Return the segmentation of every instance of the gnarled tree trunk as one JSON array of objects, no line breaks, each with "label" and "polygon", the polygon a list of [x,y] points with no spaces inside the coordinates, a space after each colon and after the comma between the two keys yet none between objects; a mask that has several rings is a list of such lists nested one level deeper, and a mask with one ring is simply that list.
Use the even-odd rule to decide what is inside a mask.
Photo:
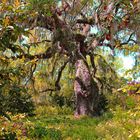
[{"label": "gnarled tree trunk", "polygon": [[97,85],[93,80],[88,67],[84,62],[82,59],[78,59],[80,60],[77,60],[75,65],[76,67],[76,78],[74,84],[74,88],[76,100],[76,105],[75,116],[83,115],[94,116],[96,113],[95,107],[97,103],[96,101],[98,97],[98,89]]}]

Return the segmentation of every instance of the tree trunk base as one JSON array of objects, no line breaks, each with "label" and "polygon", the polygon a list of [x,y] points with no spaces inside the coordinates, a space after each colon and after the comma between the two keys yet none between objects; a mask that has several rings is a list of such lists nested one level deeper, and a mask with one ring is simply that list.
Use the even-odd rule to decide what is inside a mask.
[{"label": "tree trunk base", "polygon": [[93,116],[97,116],[96,111],[94,109],[96,104],[98,104],[97,98],[98,96],[98,87],[96,83],[94,82],[90,73],[90,71],[88,67],[83,61],[84,60],[77,60],[76,65],[76,77],[74,85],[74,88],[76,100],[76,105],[75,116]]},{"label": "tree trunk base", "polygon": [[87,97],[83,97],[82,95],[77,95],[76,100],[76,107],[74,115],[75,117],[82,116],[86,116],[95,117],[99,115],[93,110],[93,104],[92,106],[93,102],[91,101],[93,101],[91,96]]}]

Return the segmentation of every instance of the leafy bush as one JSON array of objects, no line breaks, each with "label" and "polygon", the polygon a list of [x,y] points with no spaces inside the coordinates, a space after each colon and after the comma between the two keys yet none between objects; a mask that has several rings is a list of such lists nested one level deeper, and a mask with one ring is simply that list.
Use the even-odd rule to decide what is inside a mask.
[{"label": "leafy bush", "polygon": [[29,95],[23,87],[21,88],[17,86],[13,86],[9,91],[8,93],[2,93],[1,91],[0,96],[1,96],[0,101],[1,101],[0,104],[1,104],[0,108],[0,112],[10,112],[14,114],[15,113],[27,113],[28,115],[32,115],[35,108],[34,109],[34,105],[32,99],[31,100],[31,95]]},{"label": "leafy bush", "polygon": [[70,97],[65,96],[60,94],[54,94],[52,97],[52,103],[61,107],[66,106],[68,106],[72,108],[73,106],[73,102]]},{"label": "leafy bush", "polygon": [[94,107],[95,112],[99,113],[96,115],[102,115],[102,112],[103,114],[106,110],[107,112],[108,106],[108,101],[105,95],[104,94],[100,94],[98,98],[98,102],[97,106]]},{"label": "leafy bush", "polygon": [[25,122],[26,115],[24,114],[12,115],[11,113],[7,113],[10,117],[12,121],[6,120],[8,119],[4,117],[0,117],[0,139],[3,140],[12,140],[23,139],[27,139],[28,135],[28,130],[29,130],[34,126],[32,122],[28,121]]}]

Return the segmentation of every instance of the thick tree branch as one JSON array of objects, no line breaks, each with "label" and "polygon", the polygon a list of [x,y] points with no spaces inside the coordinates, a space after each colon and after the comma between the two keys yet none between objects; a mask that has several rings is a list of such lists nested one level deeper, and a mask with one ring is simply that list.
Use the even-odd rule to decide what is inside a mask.
[{"label": "thick tree branch", "polygon": [[13,56],[7,59],[14,59],[12,60],[19,59],[26,58],[30,60],[37,59],[48,59],[52,57],[55,53],[55,50],[54,49],[50,47],[51,48],[48,48],[46,52],[39,54],[34,55],[26,54],[19,55],[15,56]]},{"label": "thick tree branch", "polygon": [[95,22],[96,21],[92,18],[88,19],[77,19],[76,23],[82,24],[86,24],[93,25]]}]

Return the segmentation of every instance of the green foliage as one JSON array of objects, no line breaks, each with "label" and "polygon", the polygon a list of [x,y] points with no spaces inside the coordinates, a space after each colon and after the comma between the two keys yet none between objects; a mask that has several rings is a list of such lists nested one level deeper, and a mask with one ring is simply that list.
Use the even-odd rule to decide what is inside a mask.
[{"label": "green foliage", "polygon": [[[54,0],[29,0],[30,4],[30,5],[31,10],[35,11],[34,10],[39,12],[37,13],[48,15],[46,16],[51,16],[52,15],[50,7],[54,5],[55,5],[55,4]],[[41,6],[41,10],[40,8]]]},{"label": "green foliage", "polygon": [[71,99],[65,95],[65,96],[57,94],[53,95],[55,96],[51,96],[52,98],[52,103],[55,105],[57,105],[61,107],[66,106],[73,107],[73,101],[71,101]]},{"label": "green foliage", "polygon": [[16,87],[12,87],[9,91],[9,92],[5,94],[6,93],[1,93],[0,95],[1,103],[0,112],[5,112],[20,113],[27,113],[28,115],[32,115],[35,108],[34,107],[33,101],[32,100],[31,95],[30,95],[24,91],[27,91],[22,87],[23,88]]},{"label": "green foliage", "polygon": [[27,139],[28,132],[26,131],[29,131],[33,126],[33,124],[29,121],[24,122],[24,120],[26,116],[25,114],[11,115],[9,112],[8,114],[10,117],[12,121],[8,121],[5,117],[0,117],[0,139],[12,140],[23,139]]},{"label": "green foliage", "polygon": [[100,94],[97,100],[98,104],[97,102],[97,106],[95,106],[95,112],[99,113],[98,114],[98,115],[102,115],[104,113],[108,110],[108,106],[109,102],[108,104],[109,101],[105,95],[104,94]]},{"label": "green foliage", "polygon": [[4,132],[4,134],[0,137],[5,139],[8,140],[16,140],[16,133],[9,133],[11,132],[8,133]]},{"label": "green foliage", "polygon": [[20,81],[23,79],[24,79],[25,73],[24,69],[22,68],[18,65],[18,67],[14,67],[14,63],[13,62],[11,66],[11,64],[9,60],[4,59],[6,63],[5,64],[2,60],[1,63],[2,64],[0,67],[0,110],[1,114],[6,114],[6,112],[19,113],[26,113],[30,115],[33,114],[34,109],[34,105],[32,100],[31,95],[30,96],[27,92],[27,89],[22,85]]},{"label": "green foliage", "polygon": [[8,118],[7,112],[12,112],[13,114],[18,113],[26,113],[29,115],[33,114],[34,109],[34,105],[31,97],[32,96],[27,93],[27,89],[23,84],[25,79],[28,74],[28,72],[26,72],[26,67],[24,70],[23,64],[24,60],[20,61],[13,61],[13,60],[9,58],[13,55],[22,55],[26,49],[21,47],[18,41],[21,35],[25,35],[28,36],[29,32],[24,30],[23,26],[19,26],[20,22],[22,22],[25,18],[25,16],[20,16],[23,15],[23,10],[26,14],[26,10],[20,7],[21,6],[18,0],[12,3],[8,3],[8,1],[3,1],[0,5],[1,14],[0,15],[0,28],[1,32],[0,43],[0,114]]}]

